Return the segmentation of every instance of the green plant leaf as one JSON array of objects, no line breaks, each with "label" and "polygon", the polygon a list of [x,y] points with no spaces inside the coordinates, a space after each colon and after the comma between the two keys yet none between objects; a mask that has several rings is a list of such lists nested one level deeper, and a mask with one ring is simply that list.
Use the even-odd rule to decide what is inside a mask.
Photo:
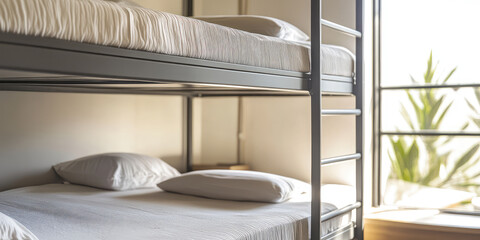
[{"label": "green plant leaf", "polygon": [[[466,178],[470,179],[473,177],[468,176],[468,174],[466,172],[470,169],[474,168],[479,163],[480,159],[480,158],[479,158],[472,160],[468,162],[465,166],[464,168],[463,166],[463,175],[464,173]],[[474,175],[475,177],[472,178],[477,178],[476,177],[474,173]]]},{"label": "green plant leaf", "polygon": [[476,95],[477,102],[479,102],[480,104],[480,88],[476,88],[474,91],[475,97]]},{"label": "green plant leaf", "polygon": [[434,163],[429,166],[426,176],[422,179],[421,178],[420,184],[424,185],[428,185],[430,186],[433,181],[437,178],[439,177],[441,166],[445,164],[450,154],[450,152],[448,152],[435,158],[434,159]]},{"label": "green plant leaf", "polygon": [[409,149],[407,156],[408,168],[410,173],[411,181],[414,182],[418,181],[420,176],[419,175],[418,169],[419,151],[418,145],[415,139]]},{"label": "green plant leaf", "polygon": [[447,76],[441,83],[444,84],[447,82],[456,71],[457,69],[457,67],[454,68],[454,69],[450,71],[450,72]]},{"label": "green plant leaf", "polygon": [[479,129],[480,127],[480,119],[472,119],[472,120],[475,124],[475,126],[476,124]]},{"label": "green plant leaf", "polygon": [[419,127],[420,129],[424,129],[424,124],[423,126],[424,120],[424,115],[421,106],[417,104],[417,102],[413,97],[411,93],[407,90],[406,92],[410,102],[415,112],[415,115],[417,119],[417,123],[419,123]]},{"label": "green plant leaf", "polygon": [[394,155],[388,153],[392,164],[392,170],[395,176],[399,179],[410,182],[414,182],[418,180],[419,173],[418,168],[419,151],[418,144],[414,140],[409,146],[403,137],[398,137],[398,139],[391,138],[389,139],[393,148],[392,150]]},{"label": "green plant leaf", "polygon": [[410,117],[410,116],[408,112],[403,104],[401,104],[401,112],[402,116],[407,123],[411,129],[415,129],[415,127],[411,118]]},{"label": "green plant leaf", "polygon": [[433,121],[434,117],[436,116],[439,109],[442,105],[444,101],[445,97],[446,96],[443,96],[441,97],[432,103],[431,104],[432,108],[431,106],[430,113],[431,117],[431,121]]},{"label": "green plant leaf", "polygon": [[480,187],[480,183],[460,183],[452,185],[458,187],[462,188],[475,187]]},{"label": "green plant leaf", "polygon": [[434,125],[433,123],[432,129],[438,129],[451,106],[452,106],[453,102],[450,102],[440,115],[436,121]]},{"label": "green plant leaf", "polygon": [[470,108],[472,111],[477,112],[477,108],[474,106],[475,105],[468,100],[466,98],[465,100],[467,104]]},{"label": "green plant leaf", "polygon": [[433,51],[431,51],[430,54],[430,56],[427,63],[427,69],[424,75],[424,80],[426,84],[431,83],[431,80],[433,76],[432,69],[432,63],[433,55]]},{"label": "green plant leaf", "polygon": [[440,187],[444,185],[450,181],[457,171],[458,171],[469,161],[470,161],[477,151],[479,149],[480,145],[478,144],[471,148],[465,153],[455,162],[454,166],[447,175],[446,179],[442,182],[440,183]]},{"label": "green plant leaf", "polygon": [[411,78],[412,83],[418,83],[418,81],[414,79],[412,75],[410,75],[410,80]]}]

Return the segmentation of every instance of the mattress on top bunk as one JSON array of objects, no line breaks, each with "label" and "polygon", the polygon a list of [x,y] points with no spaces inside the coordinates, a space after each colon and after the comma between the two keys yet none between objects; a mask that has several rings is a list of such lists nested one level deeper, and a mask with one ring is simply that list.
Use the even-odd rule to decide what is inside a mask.
[{"label": "mattress on top bunk", "polygon": [[[291,42],[271,37],[246,32],[190,18],[121,3],[98,0],[1,0],[0,5],[0,31],[21,34],[55,38],[65,40],[139,50],[195,58],[254,66],[302,72],[310,72],[310,52],[308,44]],[[323,74],[344,76],[351,77],[354,70],[354,55],[346,49],[338,46],[323,45],[321,54],[323,58],[322,67]]]},{"label": "mattress on top bunk", "polygon": [[[159,189],[144,189],[128,191],[107,191],[84,186],[65,184],[48,184],[10,190],[0,193],[0,211],[21,223],[40,239],[54,240],[59,239],[161,239],[165,240],[192,239],[226,240],[230,239],[295,240],[309,240],[309,227],[310,205],[308,196],[291,200],[285,203],[275,204],[216,200],[164,192]],[[322,204],[322,212],[326,213],[350,203],[353,198],[345,196],[354,196],[354,190],[351,186],[337,185],[325,185],[321,194],[328,200]],[[351,212],[322,223],[322,234],[326,234],[351,223]]]}]

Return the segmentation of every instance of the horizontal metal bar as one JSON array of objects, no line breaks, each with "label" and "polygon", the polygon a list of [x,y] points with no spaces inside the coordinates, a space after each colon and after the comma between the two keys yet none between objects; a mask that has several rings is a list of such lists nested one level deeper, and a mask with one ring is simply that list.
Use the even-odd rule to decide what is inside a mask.
[{"label": "horizontal metal bar", "polygon": [[341,162],[345,161],[361,159],[361,155],[362,156],[360,153],[356,153],[354,154],[346,155],[342,156],[327,158],[321,160],[321,164],[324,165]]},{"label": "horizontal metal bar", "polygon": [[323,109],[322,111],[322,115],[328,116],[337,115],[354,115],[358,116],[361,115],[361,110],[359,109]]},{"label": "horizontal metal bar", "polygon": [[362,203],[360,202],[356,202],[356,203],[346,206],[346,207],[335,210],[321,216],[321,222],[323,222],[331,219],[349,212],[362,206]]},{"label": "horizontal metal bar", "polygon": [[420,131],[400,132],[389,132],[387,131],[378,133],[381,135],[394,135],[403,136],[405,135],[410,136],[408,135],[415,136],[480,136],[480,132],[462,132],[464,131],[450,132],[434,131],[428,130],[420,130]]},{"label": "horizontal metal bar", "polygon": [[337,30],[346,34],[354,36],[358,38],[360,38],[362,37],[362,33],[353,29],[349,28],[344,26],[327,20],[321,19],[321,24],[324,26]]},{"label": "horizontal metal bar", "polygon": [[[78,51],[58,49],[51,47],[27,46],[14,43],[3,43],[0,36],[0,50],[2,54],[0,60],[0,69],[12,71],[43,73],[54,75],[68,75],[97,78],[116,79],[139,79],[151,82],[164,83],[186,83],[209,84],[220,86],[234,86],[255,88],[309,91],[309,80],[306,76],[298,77],[246,71],[231,69],[225,69],[212,66],[208,67],[177,62],[167,62],[163,60],[156,60],[165,58],[165,54],[150,55],[149,53],[124,49],[107,48],[118,53],[117,55],[106,53],[89,53],[90,44],[81,45],[86,51]],[[47,62],[41,59],[49,59]]]},{"label": "horizontal metal bar", "polygon": [[332,75],[322,74],[321,77],[322,80],[340,81],[342,82],[353,83],[354,81],[353,77],[342,76],[338,75]]},{"label": "horizontal metal bar", "polygon": [[350,222],[349,224],[345,226],[335,230],[321,237],[321,240],[331,240],[348,239],[352,239],[352,238],[354,234],[353,232],[355,227],[355,222]]},{"label": "horizontal metal bar", "polygon": [[480,83],[472,83],[470,84],[455,84],[435,85],[412,85],[394,86],[380,87],[380,90],[399,90],[418,89],[430,89],[449,88],[454,88],[452,89],[461,88],[473,88],[480,87]]},{"label": "horizontal metal bar", "polygon": [[194,96],[199,97],[237,97],[241,96],[242,97],[309,97],[308,93],[302,94],[294,94],[280,93],[278,94],[265,92],[267,93],[251,93],[245,92],[247,93],[239,93],[229,94],[217,93],[219,94],[213,93],[205,94],[201,93]]}]

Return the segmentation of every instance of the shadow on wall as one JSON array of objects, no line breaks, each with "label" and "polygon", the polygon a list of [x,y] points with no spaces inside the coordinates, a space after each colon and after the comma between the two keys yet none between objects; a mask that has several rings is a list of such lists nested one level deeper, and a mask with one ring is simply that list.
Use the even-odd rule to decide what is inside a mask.
[{"label": "shadow on wall", "polygon": [[186,170],[186,164],[183,159],[183,155],[179,154],[181,155],[176,155],[158,156],[154,156],[164,161],[170,165],[174,167],[181,172],[185,172]]},{"label": "shadow on wall", "polygon": [[54,168],[50,168],[48,171],[38,172],[33,172],[30,174],[24,176],[20,176],[20,177],[11,181],[2,182],[2,187],[0,190],[6,190],[16,188],[20,186],[27,186],[40,185],[52,183],[61,183],[63,182],[61,178],[57,175],[53,169]]}]

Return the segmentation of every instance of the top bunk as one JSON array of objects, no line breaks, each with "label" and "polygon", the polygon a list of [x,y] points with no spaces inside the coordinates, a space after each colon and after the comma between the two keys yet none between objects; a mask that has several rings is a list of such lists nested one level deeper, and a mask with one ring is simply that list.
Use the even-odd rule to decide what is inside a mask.
[{"label": "top bunk", "polygon": [[[98,0],[2,0],[0,6],[0,90],[23,91],[111,93],[205,96],[308,95],[311,87],[310,79],[310,44],[306,42],[295,42],[246,32],[190,18],[148,9],[122,2],[114,2]],[[322,90],[323,94],[352,94],[355,77],[355,56],[345,48],[331,45],[321,45]],[[321,21],[325,25],[355,36],[359,33],[327,21]]]}]

